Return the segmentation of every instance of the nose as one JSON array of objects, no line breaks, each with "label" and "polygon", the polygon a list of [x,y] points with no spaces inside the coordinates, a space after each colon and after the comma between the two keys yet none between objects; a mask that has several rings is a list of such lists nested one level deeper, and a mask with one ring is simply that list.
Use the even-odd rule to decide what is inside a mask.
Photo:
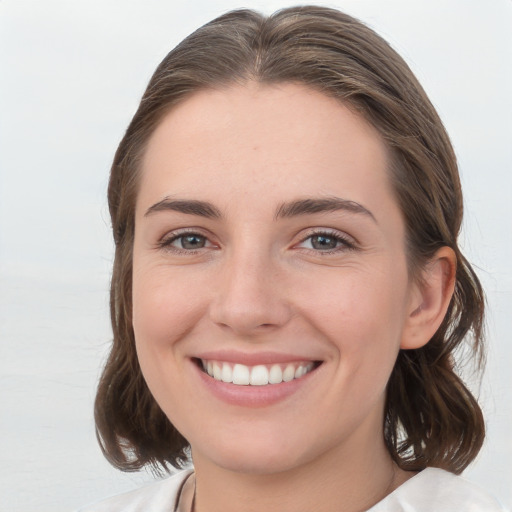
[{"label": "nose", "polygon": [[272,262],[270,257],[247,253],[234,255],[223,262],[222,270],[216,278],[217,288],[210,306],[210,317],[213,322],[224,329],[228,329],[237,335],[254,336],[284,326],[292,316],[291,306],[286,296],[286,289],[282,277],[283,272],[279,270],[278,265]]}]

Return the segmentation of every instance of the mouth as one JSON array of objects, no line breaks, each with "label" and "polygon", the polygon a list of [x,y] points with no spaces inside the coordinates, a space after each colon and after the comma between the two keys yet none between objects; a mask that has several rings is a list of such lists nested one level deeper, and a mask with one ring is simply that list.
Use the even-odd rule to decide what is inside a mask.
[{"label": "mouth", "polygon": [[216,381],[233,384],[239,386],[264,386],[275,385],[300,379],[320,366],[321,361],[305,361],[291,362],[283,364],[270,364],[266,365],[260,364],[251,366],[242,364],[222,361],[201,359],[196,358],[195,362],[203,372]]}]

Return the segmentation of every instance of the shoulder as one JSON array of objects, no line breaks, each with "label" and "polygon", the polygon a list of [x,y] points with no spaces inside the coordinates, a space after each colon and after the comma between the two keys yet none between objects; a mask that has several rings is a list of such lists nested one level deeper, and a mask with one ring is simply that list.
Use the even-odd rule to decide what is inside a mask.
[{"label": "shoulder", "polygon": [[488,493],[473,483],[461,477],[437,468],[427,468],[406,482],[383,500],[371,508],[369,512],[429,512],[433,511],[440,512],[458,512],[462,511],[481,512],[507,512],[504,508]]},{"label": "shoulder", "polygon": [[111,497],[94,504],[81,508],[78,512],[165,512],[173,510],[179,497],[180,491],[191,471],[182,471],[170,477],[156,482],[155,482],[132,491]]}]

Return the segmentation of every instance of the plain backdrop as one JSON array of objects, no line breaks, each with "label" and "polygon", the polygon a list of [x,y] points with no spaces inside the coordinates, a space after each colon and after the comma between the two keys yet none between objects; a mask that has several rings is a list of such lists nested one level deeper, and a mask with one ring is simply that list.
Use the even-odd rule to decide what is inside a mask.
[{"label": "plain backdrop", "polygon": [[[234,7],[252,7],[267,13],[296,2],[212,0],[178,2],[167,0],[0,0],[0,511],[13,512],[65,512],[104,496],[130,489],[152,479],[151,473],[123,474],[111,468],[103,458],[95,441],[92,406],[98,375],[109,346],[108,290],[112,248],[105,194],[111,158],[154,68],[170,49],[195,28]],[[512,297],[512,1],[508,0],[362,0],[321,2],[359,17],[380,33],[403,55],[421,81],[446,124],[458,156],[465,195],[466,216],[461,240],[466,254],[475,265],[487,291],[489,354],[487,371],[480,387],[473,382],[473,389],[480,395],[488,424],[488,439],[476,463],[465,474],[492,492],[507,506],[512,506],[512,381],[510,377],[512,361],[511,309]]]}]

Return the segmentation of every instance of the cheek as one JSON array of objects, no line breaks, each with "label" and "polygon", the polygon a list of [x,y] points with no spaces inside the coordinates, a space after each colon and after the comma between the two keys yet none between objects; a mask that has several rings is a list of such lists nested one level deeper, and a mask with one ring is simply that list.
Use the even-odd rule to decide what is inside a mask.
[{"label": "cheek", "polygon": [[188,280],[184,285],[182,281],[171,278],[168,271],[153,268],[139,271],[134,267],[133,294],[133,325],[137,355],[142,372],[151,392],[164,411],[174,411],[176,407],[176,396],[168,389],[179,389],[181,385],[183,366],[180,362],[186,354],[186,342],[187,336],[200,320],[203,300]]},{"label": "cheek", "polygon": [[154,268],[139,270],[134,266],[133,293],[133,325],[137,344],[167,345],[180,339],[186,332],[198,319],[201,309],[200,305],[203,300],[197,293],[196,287],[192,284],[181,279],[174,279],[165,268],[160,269]]},{"label": "cheek", "polygon": [[374,400],[383,393],[397,357],[400,345],[405,320],[407,284],[406,273],[380,272],[347,273],[335,280],[326,281],[320,292],[317,287],[305,286],[307,290],[315,290],[304,303],[304,315],[308,315],[309,321],[322,336],[324,340],[334,348],[333,357],[339,368],[336,378],[340,381],[335,387],[347,390],[348,394],[339,400]]},{"label": "cheek", "polygon": [[334,362],[337,369],[333,382],[332,388],[334,395],[329,398],[338,404],[332,411],[354,411],[354,417],[360,417],[366,409],[360,405],[365,403],[368,407],[384,399],[385,390],[399,351],[402,332],[404,324],[406,281],[395,275],[395,279],[385,274],[372,273],[366,276],[348,277],[329,287],[330,293],[315,294],[311,299],[310,321],[334,349]]},{"label": "cheek", "polygon": [[[309,285],[305,284],[302,289],[308,293],[304,300],[304,307],[319,329],[330,332],[330,339],[339,341],[348,350],[352,349],[358,351],[364,348],[365,344],[374,344],[381,345],[385,339],[395,339],[399,336],[404,322],[407,282],[401,275],[384,272],[362,272],[347,272],[323,281],[323,285],[319,288],[317,280]],[[354,346],[350,347],[351,342]]]},{"label": "cheek", "polygon": [[143,375],[152,394],[170,420],[176,426],[181,425],[180,417],[176,418],[176,412],[186,408],[191,416],[194,411],[188,410],[181,397],[183,392],[172,392],[172,390],[182,390],[184,366],[179,362],[183,360],[186,347],[182,340],[186,339],[190,331],[198,322],[199,299],[192,286],[180,285],[179,281],[173,280],[168,271],[163,271],[155,268],[139,270],[134,265],[133,294],[133,325],[137,355]]}]

